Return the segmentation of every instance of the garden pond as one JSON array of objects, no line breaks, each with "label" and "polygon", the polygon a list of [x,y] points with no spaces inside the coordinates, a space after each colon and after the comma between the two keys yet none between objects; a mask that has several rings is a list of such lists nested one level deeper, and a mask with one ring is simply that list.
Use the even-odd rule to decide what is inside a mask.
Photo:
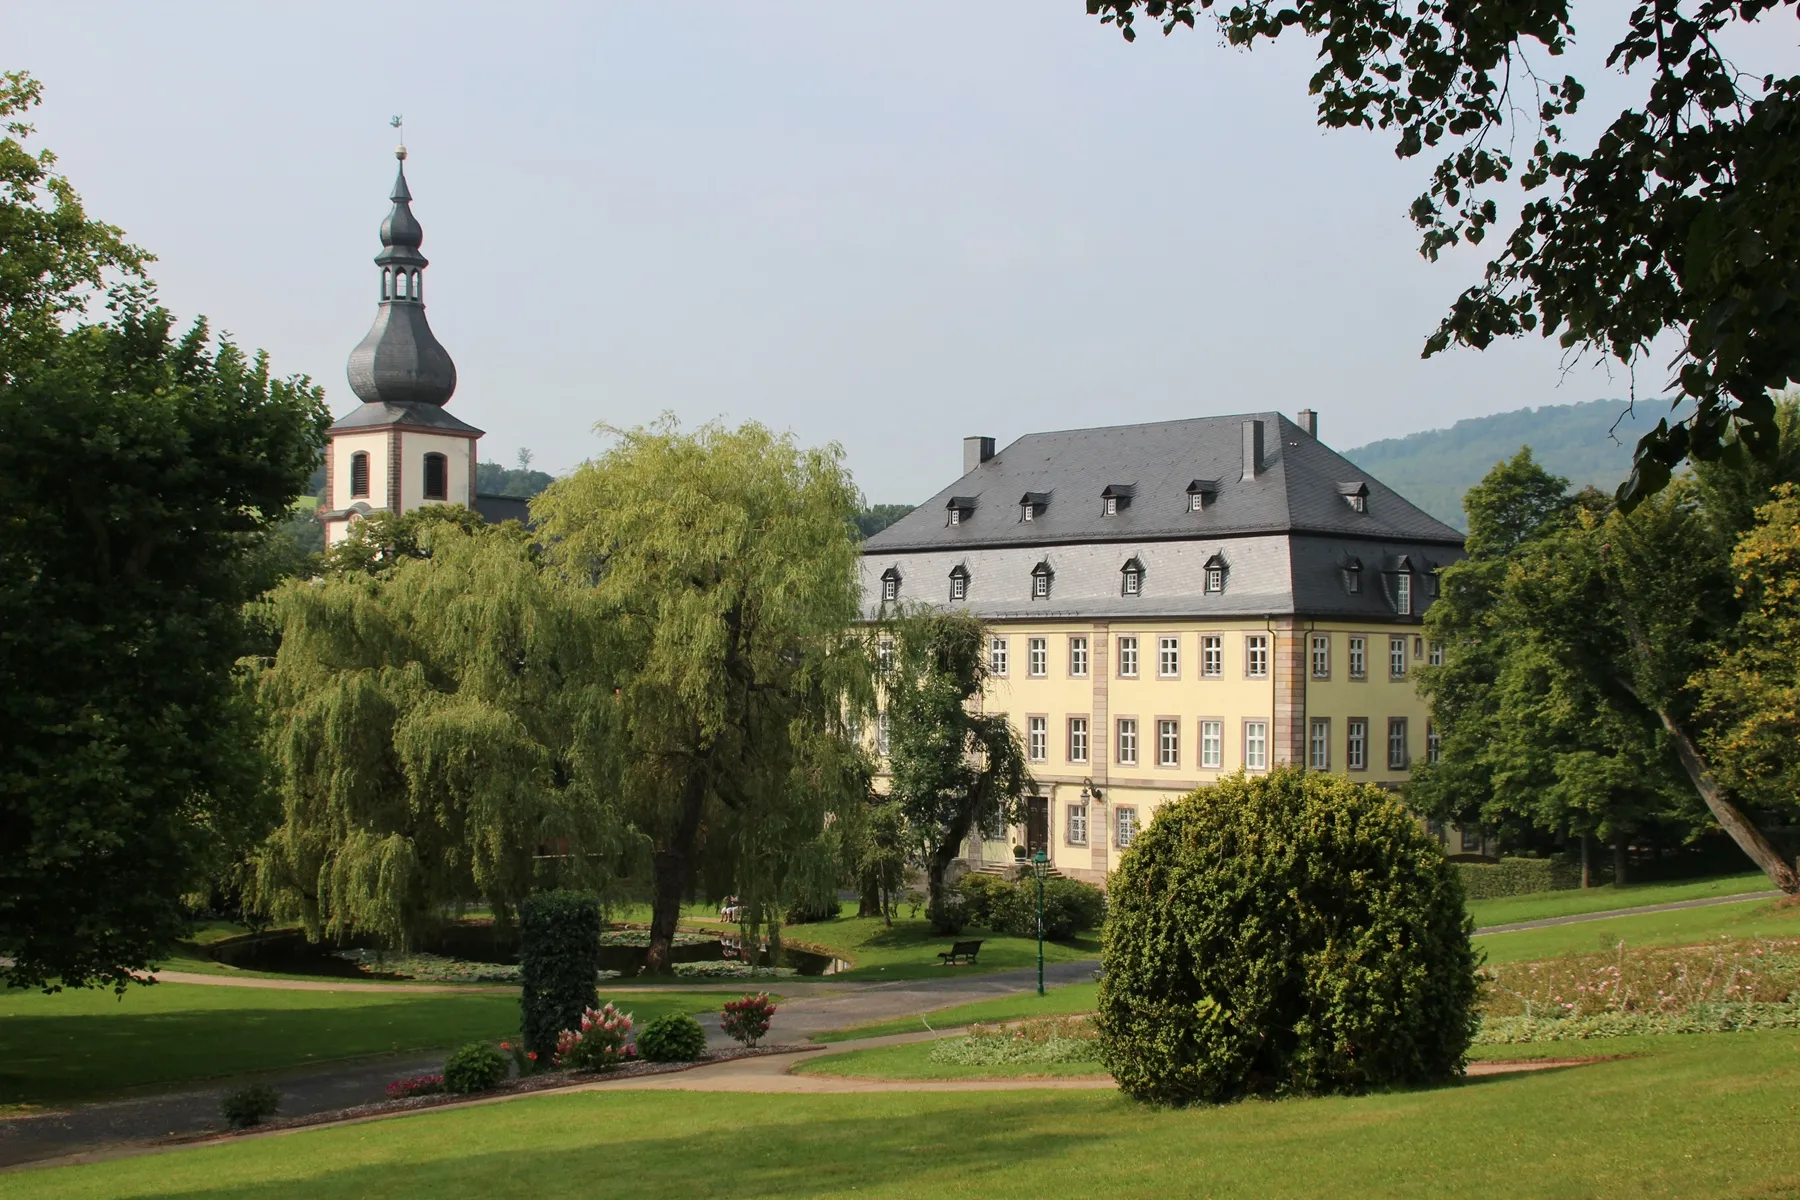
[{"label": "garden pond", "polygon": [[[370,939],[310,942],[300,929],[283,929],[225,939],[204,949],[213,960],[238,968],[275,973],[343,978],[424,979],[447,982],[517,982],[519,949],[517,927],[501,927],[490,921],[464,921],[445,926],[410,952],[384,951]],[[747,952],[738,936],[684,931],[677,934],[671,956],[678,977],[756,979],[824,976],[847,968],[850,964],[825,953],[785,944],[774,954],[765,942]],[[649,933],[643,928],[611,927],[601,933],[599,952],[601,978],[631,978],[641,973],[648,953]]]}]

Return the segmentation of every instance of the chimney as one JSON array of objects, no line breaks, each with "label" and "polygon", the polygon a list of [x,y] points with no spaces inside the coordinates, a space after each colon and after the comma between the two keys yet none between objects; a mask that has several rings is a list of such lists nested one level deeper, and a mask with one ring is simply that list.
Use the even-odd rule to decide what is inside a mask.
[{"label": "chimney", "polygon": [[974,471],[981,465],[993,457],[995,452],[995,439],[991,437],[966,437],[963,441],[963,466],[965,475]]},{"label": "chimney", "polygon": [[1264,423],[1259,420],[1248,420],[1243,423],[1243,463],[1241,479],[1248,481],[1256,478],[1263,460],[1264,432]]},{"label": "chimney", "polygon": [[1310,409],[1302,409],[1298,414],[1298,426],[1311,437],[1317,438],[1317,413]]}]

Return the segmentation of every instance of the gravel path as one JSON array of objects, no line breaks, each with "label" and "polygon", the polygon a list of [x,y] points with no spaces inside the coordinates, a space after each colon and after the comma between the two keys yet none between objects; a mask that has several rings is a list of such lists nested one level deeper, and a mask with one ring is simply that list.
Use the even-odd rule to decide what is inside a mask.
[{"label": "gravel path", "polygon": [[1727,896],[1712,897],[1534,920],[1481,928],[1475,931],[1477,935],[1514,932],[1628,916],[1675,911],[1719,905],[1771,899],[1783,895],[1778,889]]}]

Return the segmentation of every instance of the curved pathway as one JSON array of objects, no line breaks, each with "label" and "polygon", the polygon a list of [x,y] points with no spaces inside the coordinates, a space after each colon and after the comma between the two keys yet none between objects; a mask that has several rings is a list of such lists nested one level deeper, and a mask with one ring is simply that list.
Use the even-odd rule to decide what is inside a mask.
[{"label": "curved pathway", "polygon": [[1756,892],[1672,902],[1533,920],[1480,928],[1475,931],[1476,935],[1482,935],[1514,932],[1608,919],[1770,899],[1784,895],[1776,889]]}]

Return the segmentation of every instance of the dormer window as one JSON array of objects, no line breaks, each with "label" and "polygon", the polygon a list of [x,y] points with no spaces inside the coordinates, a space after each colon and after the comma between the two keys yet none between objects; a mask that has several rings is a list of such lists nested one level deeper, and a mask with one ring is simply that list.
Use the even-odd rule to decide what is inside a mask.
[{"label": "dormer window", "polygon": [[901,577],[896,567],[890,567],[883,574],[881,578],[881,598],[884,603],[894,602],[898,600],[901,584]]},{"label": "dormer window", "polygon": [[1352,556],[1346,556],[1342,562],[1346,591],[1351,595],[1359,594],[1361,590],[1361,575],[1362,565],[1359,558]]},{"label": "dormer window", "polygon": [[976,497],[952,496],[947,503],[947,526],[959,526],[970,518],[976,506]]},{"label": "dormer window", "polygon": [[1033,522],[1037,517],[1042,515],[1049,503],[1050,497],[1049,493],[1026,492],[1021,498],[1020,505],[1021,514],[1020,519],[1025,522]]},{"label": "dormer window", "polygon": [[1402,572],[1395,577],[1395,607],[1398,615],[1412,615],[1412,575],[1408,572]]},{"label": "dormer window", "polygon": [[1216,498],[1218,484],[1217,480],[1195,479],[1188,485],[1187,492],[1188,505],[1187,511],[1194,513],[1203,512]]},{"label": "dormer window", "polygon": [[954,602],[966,601],[968,593],[969,573],[966,567],[960,564],[951,569],[949,577],[950,600]]},{"label": "dormer window", "polygon": [[1046,559],[1037,564],[1032,571],[1031,594],[1034,599],[1046,599],[1050,597],[1053,571]]},{"label": "dormer window", "polygon": [[1110,484],[1102,491],[1103,515],[1109,517],[1116,516],[1122,510],[1129,507],[1135,488],[1133,484]]},{"label": "dormer window", "polygon": [[1128,597],[1134,597],[1141,594],[1144,576],[1144,566],[1136,556],[1128,559],[1121,569],[1121,595]]},{"label": "dormer window", "polygon": [[1221,553],[1215,553],[1205,563],[1203,569],[1203,588],[1205,593],[1218,594],[1224,592],[1228,567]]},{"label": "dormer window", "polygon": [[1118,509],[1118,501],[1116,497],[1108,496],[1103,498],[1103,516],[1116,516]]},{"label": "dormer window", "polygon": [[1338,483],[1338,491],[1350,508],[1356,512],[1361,513],[1366,512],[1368,491],[1366,484],[1361,481],[1348,481]]},{"label": "dormer window", "polygon": [[1435,564],[1427,563],[1427,569],[1424,577],[1425,593],[1428,598],[1435,598],[1439,595],[1440,587],[1440,580],[1439,569]]}]

